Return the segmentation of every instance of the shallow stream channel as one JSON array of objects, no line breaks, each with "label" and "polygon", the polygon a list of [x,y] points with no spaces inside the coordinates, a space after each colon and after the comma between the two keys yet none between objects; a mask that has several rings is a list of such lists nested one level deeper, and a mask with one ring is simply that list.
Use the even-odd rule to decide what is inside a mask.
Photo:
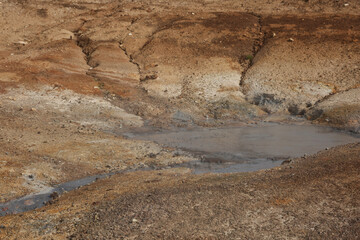
[{"label": "shallow stream channel", "polygon": [[[293,125],[262,123],[262,124],[238,127],[210,128],[178,129],[170,131],[164,131],[133,133],[122,134],[129,138],[153,141],[165,146],[177,148],[180,151],[190,152],[201,160],[171,166],[172,168],[181,167],[186,167],[192,169],[194,174],[210,173],[222,173],[245,172],[271,168],[279,165],[285,160],[315,153],[322,150],[339,145],[356,142],[360,142],[360,136],[345,132],[335,130],[331,128],[308,125]],[[133,169],[112,173],[107,173],[100,175],[92,176],[60,184],[52,187],[45,191],[33,194],[1,204],[0,205],[0,216],[28,211],[41,207],[50,202],[60,194],[76,189],[82,186],[87,185],[99,179],[116,174],[128,172],[155,170],[151,168],[147,169]]]}]

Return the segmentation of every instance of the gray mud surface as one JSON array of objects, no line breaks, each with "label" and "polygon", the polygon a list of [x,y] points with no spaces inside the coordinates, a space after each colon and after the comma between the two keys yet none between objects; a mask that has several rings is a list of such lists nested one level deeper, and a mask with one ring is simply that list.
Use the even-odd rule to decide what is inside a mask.
[{"label": "gray mud surface", "polygon": [[154,141],[169,147],[174,147],[191,152],[200,157],[202,160],[184,163],[181,166],[192,168],[195,173],[203,173],[210,172],[219,173],[242,172],[254,171],[278,166],[285,160],[291,159],[316,153],[321,150],[330,148],[335,146],[360,141],[359,135],[347,133],[343,131],[339,131],[326,127],[321,127],[305,125],[268,124],[264,123],[258,125],[242,127],[216,128],[205,128],[185,129],[134,134],[126,134],[128,137],[137,139]]}]

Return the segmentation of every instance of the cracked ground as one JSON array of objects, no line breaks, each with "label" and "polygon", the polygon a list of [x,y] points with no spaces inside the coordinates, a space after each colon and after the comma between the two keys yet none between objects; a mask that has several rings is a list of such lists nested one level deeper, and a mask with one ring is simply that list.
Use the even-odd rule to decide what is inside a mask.
[{"label": "cracked ground", "polygon": [[113,1],[109,0],[71,1],[1,0],[0,5],[0,161],[0,203],[47,189],[57,184],[101,173],[150,167],[163,170],[115,175],[63,195],[52,204],[30,212],[0,217],[0,239],[7,239],[242,239],[358,239],[360,226],[360,146],[356,143],[331,149],[277,168],[252,173],[191,175],[188,169],[166,169],[167,166],[192,161],[197,157],[150,141],[123,138],[120,133],[180,127],[212,127],[252,124],[265,121],[322,125],[360,134],[360,6],[358,0],[320,1],[206,0],[184,1]]}]

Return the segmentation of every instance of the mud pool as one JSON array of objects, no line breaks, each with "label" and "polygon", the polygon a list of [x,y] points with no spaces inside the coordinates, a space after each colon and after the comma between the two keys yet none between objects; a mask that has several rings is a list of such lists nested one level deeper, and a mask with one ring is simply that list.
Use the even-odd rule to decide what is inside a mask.
[{"label": "mud pool", "polygon": [[315,153],[321,150],[339,145],[360,141],[359,136],[335,130],[331,128],[308,125],[291,125],[269,124],[261,124],[252,126],[210,129],[206,128],[187,130],[166,131],[153,133],[131,134],[127,134],[128,137],[144,140],[150,140],[171,147],[175,147],[192,153],[200,157],[200,161],[191,162],[182,164],[182,166],[191,168],[197,174],[211,172],[220,173],[243,172],[254,171],[278,166],[285,160]]},{"label": "mud pool", "polygon": [[[339,131],[329,128],[304,125],[261,124],[261,125],[242,127],[220,128],[214,128],[184,129],[173,131],[165,131],[146,133],[130,133],[125,135],[130,138],[154,141],[160,144],[179,149],[179,151],[187,151],[199,157],[202,160],[175,165],[169,167],[184,167],[191,168],[195,174],[207,173],[211,172],[216,173],[248,172],[275,167],[280,165],[283,161],[288,159],[302,156],[305,154],[313,154],[321,150],[343,144],[360,141],[360,136]],[[0,204],[0,216],[28,211],[41,207],[54,200],[61,194],[91,183],[99,179],[115,174],[138,171],[144,171],[155,170],[152,168],[144,169],[131,169],[113,173],[109,173],[92,176],[60,184],[41,192],[22,197],[6,203]]]}]

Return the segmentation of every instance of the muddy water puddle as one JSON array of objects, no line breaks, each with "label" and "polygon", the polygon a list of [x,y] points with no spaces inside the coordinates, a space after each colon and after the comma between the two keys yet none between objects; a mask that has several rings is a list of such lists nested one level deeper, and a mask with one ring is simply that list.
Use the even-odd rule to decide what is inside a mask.
[{"label": "muddy water puddle", "polygon": [[[235,127],[227,128],[214,128],[184,129],[173,131],[168,131],[141,133],[130,133],[125,135],[130,138],[154,141],[165,146],[177,148],[179,152],[186,151],[196,155],[201,160],[175,165],[170,167],[174,168],[179,167],[186,167],[192,169],[195,174],[207,173],[211,172],[218,173],[247,172],[270,168],[278,166],[286,159],[303,156],[305,154],[312,154],[327,148],[343,144],[360,141],[359,136],[346,133],[327,128],[312,126],[294,125],[262,124],[259,126]],[[155,170],[152,168],[145,168],[141,169],[131,169],[118,172],[91,176],[84,178],[60,184],[41,192],[33,194],[1,204],[0,205],[0,216],[33,210],[41,207],[54,200],[61,194],[91,183],[99,179],[115,174],[138,171],[144,171]]]},{"label": "muddy water puddle", "polygon": [[191,168],[197,174],[210,172],[221,173],[244,172],[253,171],[270,168],[278,166],[285,160],[291,158],[300,157],[306,154],[313,154],[321,150],[343,144],[360,141],[358,136],[328,128],[309,125],[291,125],[269,124],[262,124],[258,126],[254,126],[223,128],[182,130],[135,134],[127,134],[128,137],[144,140],[150,140],[171,147],[176,147],[191,152],[201,158],[201,160],[182,164],[182,166]]},{"label": "muddy water puddle", "polygon": [[41,207],[54,200],[61,194],[65,192],[73,190],[80,187],[91,183],[99,179],[106,177],[109,174],[103,174],[101,175],[96,175],[76,180],[63,183],[34,194],[31,194],[18,199],[13,200],[3,204],[0,204],[0,216],[6,216],[4,215],[19,213],[29,211]]},{"label": "muddy water puddle", "polygon": [[20,213],[36,209],[44,206],[48,204],[57,199],[60,194],[74,190],[78,188],[92,183],[99,179],[102,179],[115,174],[127,173],[137,171],[148,171],[152,169],[143,168],[141,169],[132,169],[121,171],[102,174],[90,176],[84,178],[71,181],[59,184],[53,187],[49,187],[49,188],[40,192],[32,194],[1,204],[0,205],[0,216],[4,216],[9,214],[13,214]]}]

